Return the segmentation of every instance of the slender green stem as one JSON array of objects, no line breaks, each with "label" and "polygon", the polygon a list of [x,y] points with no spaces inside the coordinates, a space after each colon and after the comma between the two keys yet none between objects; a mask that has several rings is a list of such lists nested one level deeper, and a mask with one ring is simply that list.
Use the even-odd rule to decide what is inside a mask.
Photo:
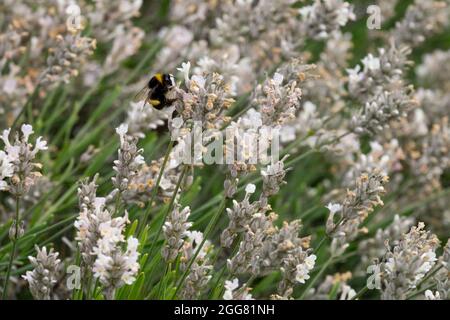
[{"label": "slender green stem", "polygon": [[[163,227],[168,215],[171,211],[173,207],[175,200],[183,180],[188,167],[184,165],[178,181],[175,189],[171,198],[169,205],[166,210],[154,238],[153,238],[148,257],[152,257],[157,241],[162,231]],[[153,273],[154,268],[152,268],[152,270],[148,278],[150,280]],[[141,267],[144,268],[144,266]]]},{"label": "slender green stem", "polygon": [[[79,245],[77,242],[77,249],[75,257],[75,265],[80,266],[80,270],[81,268],[81,255]],[[79,291],[77,288],[74,288],[72,291],[72,296],[71,294],[72,300],[76,300],[76,297],[78,297]],[[82,288],[82,284],[81,282],[81,286]]]},{"label": "slender green stem", "polygon": [[115,201],[115,205],[113,217],[116,217],[119,211],[119,210],[121,203],[121,192],[119,191],[118,190]]},{"label": "slender green stem", "polygon": [[[220,273],[213,287],[212,294],[216,291],[221,292],[223,288],[224,282],[219,286],[221,287],[216,290],[218,286],[220,281],[227,270],[227,265],[225,261],[220,271]],[[242,240],[242,234],[240,234],[233,242],[232,247],[233,249],[231,254],[230,257],[234,257],[238,251],[239,249],[239,245]],[[214,266],[216,263],[219,257],[220,253],[220,250],[216,255],[216,256],[212,264]],[[230,274],[230,276],[234,276],[232,275]]]},{"label": "slender green stem", "polygon": [[10,276],[14,259],[16,251],[18,235],[19,231],[19,223],[20,225],[19,217],[20,213],[19,212],[19,196],[16,196],[16,200],[15,221],[15,229],[14,236],[12,240],[12,247],[10,255],[10,258],[7,271],[4,285],[3,290],[2,298],[4,301],[7,297],[8,288]]},{"label": "slender green stem", "polygon": [[215,226],[218,221],[221,214],[225,208],[226,202],[226,198],[224,195],[217,211],[214,216],[211,220],[206,229],[204,233],[202,242],[199,244],[193,256],[190,260],[186,268],[186,269],[181,278],[172,297],[172,299],[174,299],[184,282],[190,271],[190,269],[195,260],[200,252],[203,246],[210,235]]},{"label": "slender green stem", "polygon": [[92,295],[91,297],[95,299],[97,288],[98,288],[100,283],[99,282],[99,278],[96,278],[96,280],[94,284],[94,289],[93,287]]},{"label": "slender green stem", "polygon": [[211,293],[210,293],[209,297],[210,299],[212,295],[214,299],[214,296],[216,291],[220,293],[222,290],[223,284],[220,285],[220,288],[218,288],[219,284],[220,280],[221,281],[224,274],[227,269],[226,263],[225,263],[220,270],[218,275],[217,278],[217,279],[212,287]]},{"label": "slender green stem", "polygon": [[428,273],[418,284],[417,287],[419,288],[429,279],[433,276],[440,270],[445,266],[443,264],[439,264],[433,271]]},{"label": "slender green stem", "polygon": [[[160,279],[160,283],[159,283],[156,297],[159,298],[160,298],[161,291],[163,286],[163,281],[164,283],[166,278],[168,271],[169,273],[170,264],[167,264],[165,268],[165,270],[162,278]],[[163,300],[164,298],[164,294],[162,298]]]},{"label": "slender green stem", "polygon": [[408,300],[413,298],[421,294],[427,290],[432,288],[437,284],[433,283],[428,285],[427,287],[423,288],[422,289],[423,284],[440,270],[444,267],[443,266],[441,263],[440,265],[436,267],[433,271],[428,273],[418,284],[417,287],[416,285],[417,290],[409,295],[406,299]]},{"label": "slender green stem", "polygon": [[436,283],[433,283],[428,286],[417,291],[406,297],[406,300],[410,300],[423,293],[428,290],[433,289],[435,286],[436,288]]},{"label": "slender green stem", "polygon": [[327,238],[327,235],[324,235],[317,246],[314,249],[315,252],[317,253],[321,248],[325,242]]},{"label": "slender green stem", "polygon": [[92,283],[93,277],[92,273],[89,273],[86,289],[86,298],[87,300],[91,299],[91,295]]},{"label": "slender green stem", "polygon": [[363,286],[365,287],[361,289],[356,295],[351,298],[351,300],[356,300],[360,298],[368,291],[368,287],[367,286]]},{"label": "slender green stem", "polygon": [[256,278],[256,275],[252,274],[250,278],[247,281],[242,287],[241,290],[245,290],[247,288],[252,288],[249,286],[251,286],[253,282]]},{"label": "slender green stem", "polygon": [[144,231],[152,208],[153,202],[156,196],[159,185],[162,177],[172,149],[174,144],[174,140],[171,140],[167,148],[161,168],[155,185],[153,188],[152,193],[150,199],[148,203],[148,206],[144,214],[144,216],[139,226],[138,233],[139,236],[141,236],[143,231]]}]

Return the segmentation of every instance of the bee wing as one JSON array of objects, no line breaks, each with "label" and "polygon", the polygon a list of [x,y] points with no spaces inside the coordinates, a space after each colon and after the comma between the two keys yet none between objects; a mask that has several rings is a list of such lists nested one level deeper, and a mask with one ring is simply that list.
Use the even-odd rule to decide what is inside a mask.
[{"label": "bee wing", "polygon": [[142,101],[147,99],[151,90],[146,86],[145,86],[134,96],[133,101],[136,102]]}]

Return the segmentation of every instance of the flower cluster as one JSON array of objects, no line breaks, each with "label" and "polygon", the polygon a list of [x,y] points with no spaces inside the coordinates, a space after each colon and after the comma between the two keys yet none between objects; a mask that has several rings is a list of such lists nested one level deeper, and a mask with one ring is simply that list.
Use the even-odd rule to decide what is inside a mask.
[{"label": "flower cluster", "polygon": [[355,15],[352,6],[347,2],[340,0],[315,0],[313,4],[309,6],[305,6],[300,9],[300,13],[304,22],[303,26],[307,36],[316,39],[326,39],[332,35],[337,30],[341,27],[346,25],[349,20],[355,20]]},{"label": "flower cluster", "polygon": [[116,174],[112,179],[113,184],[121,194],[129,189],[131,182],[145,162],[142,154],[144,149],[139,149],[136,145],[138,139],[127,134],[128,132],[128,125],[123,124],[115,130],[120,139],[120,146],[118,152],[118,159],[114,161],[113,171],[114,170]]},{"label": "flower cluster", "polygon": [[259,200],[250,203],[250,198],[256,189],[254,185],[247,185],[245,198],[240,202],[233,201],[233,209],[226,209],[230,220],[228,227],[222,232],[221,241],[223,246],[230,247],[238,236],[241,237],[237,253],[226,262],[229,269],[233,274],[242,274],[249,273],[253,275],[261,275],[275,269],[281,270],[283,278],[279,286],[279,293],[285,297],[290,297],[295,283],[304,283],[309,277],[309,272],[314,267],[315,255],[310,255],[309,244],[309,237],[303,238],[298,236],[301,226],[300,221],[296,220],[290,223],[284,222],[283,227],[279,229],[274,223],[278,216],[274,212],[270,212],[271,208],[268,204],[268,198],[279,192],[279,188],[283,184],[286,171],[284,167],[284,159],[261,171],[263,183],[262,192]]},{"label": "flower cluster", "polygon": [[37,256],[35,257],[30,256],[29,259],[34,268],[32,271],[27,271],[23,278],[28,282],[32,296],[38,300],[50,300],[52,294],[52,290],[57,281],[59,268],[61,260],[58,259],[59,253],[50,248],[49,252],[45,246],[41,250],[38,246],[34,246],[37,252]]},{"label": "flower cluster", "polygon": [[356,294],[355,290],[351,288],[352,287],[346,283],[352,278],[352,274],[349,272],[344,273],[338,273],[334,275],[327,275],[324,280],[311,294],[308,298],[316,300],[325,300],[332,299],[347,300],[351,300]]},{"label": "flower cluster", "polygon": [[[351,51],[352,47],[351,36],[349,33],[335,32],[326,43],[324,50],[321,54],[318,61],[315,62],[316,66],[314,70],[315,75],[307,79],[302,88],[304,105],[302,109],[308,110],[306,103],[311,104],[322,113],[328,113],[330,112],[335,113],[341,110],[346,104],[345,98],[347,94],[345,87],[346,68],[348,68],[348,61],[351,56]],[[309,120],[298,124],[308,128]],[[320,128],[319,124],[315,126],[309,125],[314,129]],[[303,133],[308,132],[304,128]],[[320,120],[317,116],[315,121]]]},{"label": "flower cluster", "polygon": [[166,243],[162,250],[162,255],[164,259],[169,262],[175,261],[179,254],[180,250],[183,246],[184,240],[188,233],[188,231],[192,225],[192,223],[187,221],[189,217],[190,213],[190,208],[186,207],[180,210],[180,205],[177,204],[173,210],[169,215],[163,226],[163,231]]},{"label": "flower cluster", "polygon": [[439,245],[439,241],[435,235],[424,230],[425,225],[420,223],[416,226],[412,227],[410,231],[402,236],[397,245],[392,248],[388,247],[388,251],[384,256],[382,261],[379,265],[381,274],[381,299],[406,299],[409,290],[416,288],[417,285],[433,267],[437,260],[435,251]]},{"label": "flower cluster", "polygon": [[251,184],[246,186],[244,199],[240,202],[233,200],[233,208],[227,208],[226,210],[229,220],[229,224],[227,228],[222,232],[221,237],[221,245],[224,247],[230,247],[233,243],[234,239],[238,236],[238,234],[246,230],[246,226],[249,224],[253,217],[260,209],[260,202],[250,202],[249,200],[251,196],[255,191],[256,187]]},{"label": "flower cluster", "polygon": [[[103,291],[106,299],[113,299],[116,290],[126,284],[131,284],[135,281],[135,277],[139,269],[138,256],[139,256],[138,247],[138,240],[131,236],[125,240],[124,229],[128,220],[127,214],[123,217],[118,217],[102,223],[98,226],[101,237],[97,242],[97,246],[93,248],[93,252],[96,256],[93,268],[94,276],[98,278],[103,287]],[[126,243],[126,250],[122,249],[123,243]]]},{"label": "flower cluster", "polygon": [[96,182],[97,176],[90,182],[86,180],[81,182],[78,190],[79,206],[80,212],[78,217],[74,224],[77,231],[76,237],[83,262],[88,271],[94,265],[95,257],[93,254],[93,250],[101,236],[99,228],[101,224],[110,220],[112,215],[105,208],[106,199],[96,196],[97,187]]},{"label": "flower cluster", "polygon": [[[252,218],[241,233],[242,237],[238,251],[232,258],[227,261],[227,265],[232,274],[242,274],[249,273],[255,276],[267,274],[269,272],[277,269],[282,272],[283,278],[279,285],[278,292],[284,297],[289,297],[293,291],[293,286],[297,283],[304,283],[309,277],[309,273],[314,266],[316,257],[310,253],[309,246],[309,237],[301,238],[298,236],[301,226],[300,221],[295,220],[290,223],[285,222],[280,229],[274,223],[277,218],[275,213],[266,214],[262,207]],[[226,244],[230,243],[230,239],[226,239]],[[224,233],[221,238],[224,239]]]},{"label": "flower cluster", "polygon": [[22,196],[28,192],[31,187],[41,175],[39,171],[43,165],[34,161],[39,151],[47,150],[47,142],[38,137],[33,145],[29,139],[34,132],[31,125],[25,124],[21,126],[21,134],[16,133],[14,140],[10,141],[11,129],[5,129],[0,137],[5,146],[4,151],[0,151],[0,161],[1,167],[0,178],[0,190],[6,190],[16,197]]},{"label": "flower cluster", "polygon": [[[180,292],[180,297],[183,299],[189,300],[198,298],[201,293],[203,293],[205,288],[212,276],[210,273],[213,267],[210,263],[210,253],[212,249],[212,246],[208,240],[206,240],[195,259],[191,264],[189,273],[186,278],[183,286]],[[180,266],[183,271],[186,269],[191,259],[193,259],[196,252],[203,241],[203,234],[198,231],[189,231],[185,233],[187,237],[184,241],[184,243],[180,251],[181,255],[180,260],[181,264]]]},{"label": "flower cluster", "polygon": [[253,103],[261,115],[262,126],[276,126],[281,125],[293,119],[297,111],[300,107],[300,103],[302,92],[298,85],[306,78],[306,73],[315,66],[300,64],[298,60],[293,60],[289,68],[283,69],[279,69],[280,72],[276,72],[272,78],[268,78],[263,84],[256,87],[253,99]]},{"label": "flower cluster", "polygon": [[[135,202],[142,207],[146,201],[150,199],[154,188],[156,187],[156,182],[160,171],[163,170],[161,180],[158,186],[157,194],[158,198],[164,201],[168,201],[173,194],[176,188],[176,185],[182,170],[182,166],[179,164],[181,159],[177,156],[175,151],[173,150],[169,156],[168,164],[163,168],[164,159],[153,160],[148,164],[143,164],[137,172],[136,176],[130,181],[129,188],[125,194],[127,202]],[[190,184],[191,177],[189,175],[185,180],[186,185]]]},{"label": "flower cluster", "polygon": [[410,160],[412,171],[418,178],[419,182],[429,185],[436,189],[440,188],[441,184],[440,180],[445,171],[450,167],[450,128],[448,118],[444,117],[441,121],[433,124],[429,133],[423,140],[416,157]]},{"label": "flower cluster", "polygon": [[[106,207],[106,203],[111,201],[115,194],[111,194],[104,198],[96,196],[97,184],[96,185],[97,176],[91,181],[82,181],[78,190],[80,213],[74,224],[77,230],[77,234],[76,238],[83,262],[83,276],[85,279],[92,274],[97,278],[103,286],[103,291],[106,299],[113,299],[116,290],[124,285],[133,283],[136,275],[139,269],[139,264],[137,261],[139,254],[137,250],[138,246],[138,240],[131,236],[125,239],[124,233],[126,224],[129,222],[127,213],[122,217],[113,218],[112,215]],[[126,241],[127,245],[126,250],[121,249]]]},{"label": "flower cluster", "polygon": [[41,83],[45,85],[55,85],[61,82],[68,83],[72,77],[77,76],[81,67],[86,61],[86,57],[93,54],[93,52],[96,47],[96,41],[91,38],[81,36],[81,30],[78,29],[64,36],[60,35],[56,35],[56,40],[57,46],[50,48],[50,54],[51,54],[47,60],[47,67],[43,72],[41,76]]},{"label": "flower cluster", "polygon": [[439,49],[429,54],[426,54],[423,59],[423,63],[416,68],[416,72],[420,83],[426,87],[430,87],[444,91],[444,92],[450,88],[449,66],[450,58],[450,51],[444,51]]},{"label": "flower cluster", "polygon": [[397,42],[406,44],[410,46],[418,46],[429,37],[442,31],[449,25],[449,14],[448,3],[445,1],[424,1],[416,0],[413,5],[409,6],[403,19],[396,24],[395,28],[392,32],[392,35]]},{"label": "flower cluster", "polygon": [[[371,172],[363,173],[357,178],[354,190],[348,190],[345,199],[340,203],[328,203],[327,208],[330,212],[326,225],[327,234],[332,237],[331,251],[333,255],[339,255],[343,253],[348,246],[350,241],[354,240],[362,230],[360,228],[362,223],[377,205],[384,205],[380,197],[385,193],[384,185],[388,182],[388,177],[380,172],[377,168]],[[336,222],[336,213],[339,218]]]},{"label": "flower cluster", "polygon": [[172,133],[176,132],[183,136],[183,131],[189,130],[193,122],[201,123],[203,129],[214,129],[218,130],[228,120],[225,113],[235,101],[231,96],[229,86],[224,80],[222,76],[216,73],[208,74],[204,76],[197,75],[189,76],[191,66],[190,62],[182,63],[182,67],[178,69],[182,74],[187,91],[177,88],[176,93],[177,98],[174,104],[175,109],[180,116],[171,119],[170,126]]},{"label": "flower cluster", "polygon": [[378,229],[374,237],[365,240],[360,242],[358,246],[358,250],[361,255],[361,263],[366,267],[370,264],[377,259],[381,259],[385,255],[386,251],[386,246],[385,244],[387,240],[391,246],[396,246],[399,242],[404,234],[408,232],[414,223],[414,218],[408,217],[400,217],[399,215],[395,215],[394,219],[390,225],[384,229]]},{"label": "flower cluster", "polygon": [[383,48],[379,49],[379,56],[376,57],[371,54],[367,55],[362,61],[364,66],[363,71],[358,64],[354,69],[348,69],[349,77],[348,85],[350,95],[364,104],[357,114],[352,117],[352,127],[356,133],[362,133],[366,132],[372,134],[382,131],[392,121],[406,116],[406,113],[414,104],[412,97],[413,92],[411,87],[404,84],[403,78],[405,73],[406,67],[409,63],[406,56],[411,52],[405,45],[398,48],[392,43],[388,51]]},{"label": "flower cluster", "polygon": [[[221,244],[225,247],[230,247],[238,234],[248,230],[248,226],[251,225],[253,219],[269,211],[268,198],[279,192],[281,186],[286,183],[284,180],[287,170],[285,169],[284,162],[287,156],[271,165],[268,165],[266,169],[261,170],[261,175],[263,183],[262,193],[258,201],[250,202],[250,197],[256,190],[256,186],[252,184],[248,184],[245,189],[245,196],[243,200],[239,202],[233,199],[233,208],[227,208],[227,214],[229,218],[229,226],[221,233]],[[228,197],[232,198],[236,190],[238,179],[234,180],[225,180],[225,192]],[[249,236],[253,238],[252,234],[247,236]]]},{"label": "flower cluster", "polygon": [[239,280],[236,278],[232,280],[227,280],[224,285],[225,291],[223,297],[224,300],[253,300],[253,296],[249,293],[252,289],[245,286],[239,288]]}]

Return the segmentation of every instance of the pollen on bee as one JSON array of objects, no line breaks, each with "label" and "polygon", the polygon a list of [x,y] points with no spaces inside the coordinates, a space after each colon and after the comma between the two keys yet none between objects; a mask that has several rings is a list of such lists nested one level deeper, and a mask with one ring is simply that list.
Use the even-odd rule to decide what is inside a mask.
[{"label": "pollen on bee", "polygon": [[158,80],[159,83],[160,81],[161,85],[163,83],[163,79],[162,74],[158,73],[157,74],[156,73],[154,77]]},{"label": "pollen on bee", "polygon": [[157,106],[161,104],[161,102],[157,100],[153,99],[149,99],[149,103],[154,106]]}]

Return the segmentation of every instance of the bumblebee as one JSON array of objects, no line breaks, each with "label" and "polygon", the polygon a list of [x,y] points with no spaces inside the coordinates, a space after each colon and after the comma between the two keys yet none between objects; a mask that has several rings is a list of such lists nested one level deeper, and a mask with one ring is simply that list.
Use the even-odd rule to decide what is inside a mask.
[{"label": "bumblebee", "polygon": [[145,103],[148,103],[154,107],[155,109],[160,110],[172,104],[174,100],[170,98],[170,94],[171,90],[175,85],[174,77],[170,74],[157,73],[150,79],[148,83],[135,97],[134,101],[140,101],[145,100]]}]

